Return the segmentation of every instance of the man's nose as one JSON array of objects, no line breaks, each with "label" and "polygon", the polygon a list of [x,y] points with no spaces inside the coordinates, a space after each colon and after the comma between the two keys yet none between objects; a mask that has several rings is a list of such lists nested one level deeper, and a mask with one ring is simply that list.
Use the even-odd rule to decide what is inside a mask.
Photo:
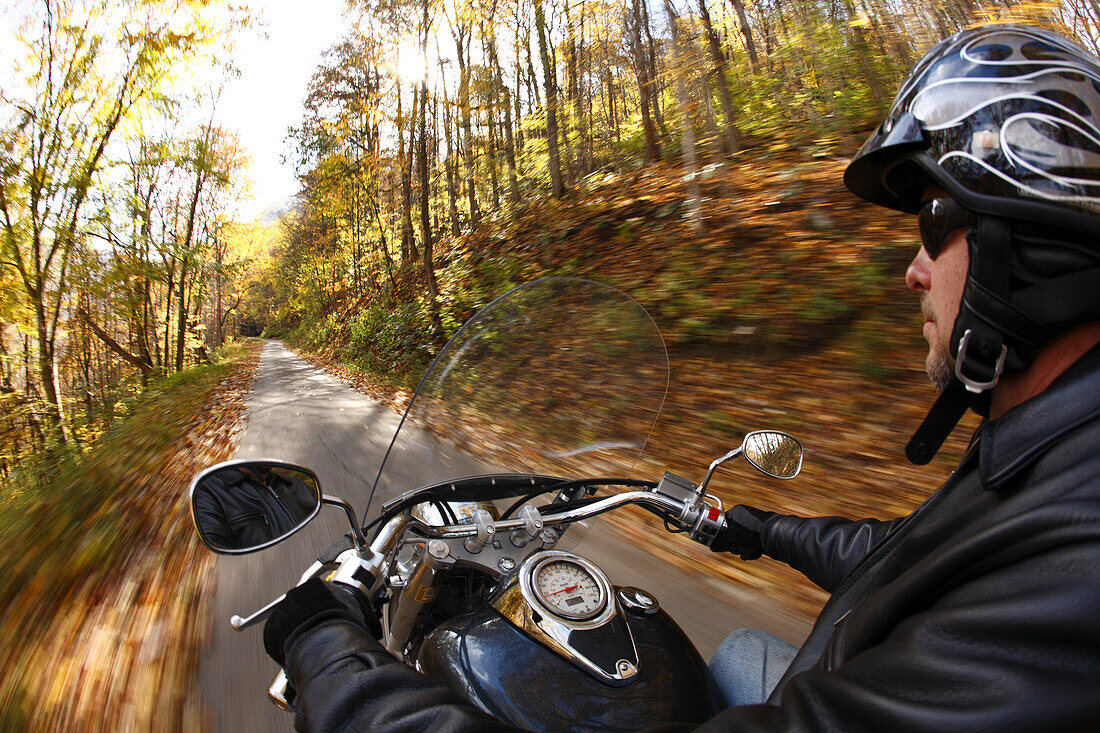
[{"label": "man's nose", "polygon": [[925,292],[929,289],[930,281],[930,271],[928,266],[930,259],[922,246],[907,269],[905,278],[907,287],[910,291],[920,294]]}]

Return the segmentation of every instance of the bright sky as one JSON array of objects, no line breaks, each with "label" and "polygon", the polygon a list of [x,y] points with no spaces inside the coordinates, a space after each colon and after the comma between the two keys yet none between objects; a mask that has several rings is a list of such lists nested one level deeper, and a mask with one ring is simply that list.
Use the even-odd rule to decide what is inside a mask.
[{"label": "bright sky", "polygon": [[[248,4],[261,20],[260,27],[239,34],[234,52],[234,60],[242,75],[231,81],[221,95],[217,110],[217,123],[237,132],[252,161],[250,173],[252,200],[242,201],[240,219],[250,220],[270,210],[282,208],[299,189],[292,165],[280,162],[289,149],[285,142],[288,128],[301,122],[306,86],[324,51],[339,40],[350,23],[344,16],[345,0],[249,0]],[[0,0],[0,80],[6,81],[12,61],[8,40],[14,36],[23,7]]]},{"label": "bright sky", "polygon": [[306,86],[324,51],[338,41],[350,22],[343,17],[345,0],[257,0],[249,4],[263,15],[264,30],[244,33],[233,54],[242,75],[230,83],[221,96],[217,117],[223,126],[237,131],[251,158],[252,201],[242,201],[241,218],[247,220],[260,216],[271,209],[281,208],[299,190],[292,164],[280,162],[289,149],[285,141],[288,128],[301,122]]}]

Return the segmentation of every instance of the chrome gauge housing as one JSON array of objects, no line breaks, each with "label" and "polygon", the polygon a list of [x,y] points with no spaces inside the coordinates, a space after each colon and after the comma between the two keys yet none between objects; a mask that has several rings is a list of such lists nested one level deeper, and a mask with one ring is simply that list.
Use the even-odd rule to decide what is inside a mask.
[{"label": "chrome gauge housing", "polygon": [[589,560],[568,552],[552,550],[539,552],[528,557],[519,568],[519,586],[523,598],[532,609],[569,627],[588,628],[604,625],[616,612],[610,582],[601,569]]},{"label": "chrome gauge housing", "polygon": [[542,553],[524,569],[524,577],[521,581],[530,601],[534,601],[547,613],[567,621],[584,621],[597,618],[607,606],[611,595],[610,583],[597,567],[585,559],[562,552]]},{"label": "chrome gauge housing", "polygon": [[536,552],[525,559],[518,570],[507,579],[491,601],[491,605],[515,626],[533,638],[606,683],[613,685],[628,684],[638,674],[638,655],[629,625],[619,610],[609,580],[595,564],[572,553],[552,550]]}]

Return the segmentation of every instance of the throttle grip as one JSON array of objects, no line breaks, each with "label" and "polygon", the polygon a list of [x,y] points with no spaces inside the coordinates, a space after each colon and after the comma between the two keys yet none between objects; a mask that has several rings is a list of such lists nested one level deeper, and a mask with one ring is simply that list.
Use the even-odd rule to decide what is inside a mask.
[{"label": "throttle grip", "polygon": [[327,564],[335,562],[338,556],[347,550],[355,548],[355,544],[350,532],[344,535],[318,557],[318,563]]}]

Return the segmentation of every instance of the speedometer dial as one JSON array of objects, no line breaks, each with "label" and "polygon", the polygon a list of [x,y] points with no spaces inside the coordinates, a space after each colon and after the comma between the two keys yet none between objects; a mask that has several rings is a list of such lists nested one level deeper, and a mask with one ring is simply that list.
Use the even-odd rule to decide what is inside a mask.
[{"label": "speedometer dial", "polygon": [[606,595],[600,582],[585,568],[576,562],[565,559],[556,559],[538,565],[534,570],[532,580],[532,587],[539,600],[546,608],[554,613],[570,619],[588,619],[600,613],[606,604]]}]

